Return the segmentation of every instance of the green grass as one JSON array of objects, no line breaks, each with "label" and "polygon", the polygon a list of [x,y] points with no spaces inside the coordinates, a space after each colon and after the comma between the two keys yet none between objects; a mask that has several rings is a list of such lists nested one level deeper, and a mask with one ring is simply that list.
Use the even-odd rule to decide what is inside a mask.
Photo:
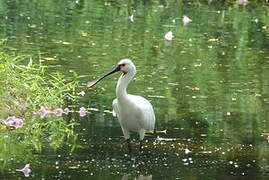
[{"label": "green grass", "polygon": [[0,120],[5,120],[8,116],[13,115],[24,120],[25,123],[23,127],[16,129],[10,128],[3,124],[0,124],[0,158],[6,160],[17,154],[24,154],[26,150],[29,153],[42,151],[42,147],[56,149],[66,144],[67,140],[75,141],[76,137],[74,131],[75,121],[71,115],[63,117],[59,117],[53,116],[45,118],[41,118],[32,112],[39,110],[40,106],[45,106],[53,108],[59,107],[63,108],[67,107],[67,102],[72,104],[77,101],[76,90],[79,84],[75,77],[72,79],[68,79],[59,73],[50,74],[46,71],[46,67],[41,64],[34,64],[31,58],[27,56],[17,55],[13,49],[9,48],[1,43],[0,46]]}]

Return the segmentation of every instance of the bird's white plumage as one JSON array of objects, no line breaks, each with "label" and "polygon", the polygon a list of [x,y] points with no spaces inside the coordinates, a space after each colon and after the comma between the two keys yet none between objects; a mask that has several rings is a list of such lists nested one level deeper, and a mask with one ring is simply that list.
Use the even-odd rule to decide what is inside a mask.
[{"label": "bird's white plumage", "polygon": [[133,95],[127,94],[127,89],[128,85],[135,75],[136,71],[135,65],[133,64],[131,60],[126,59],[119,61],[119,65],[123,65],[120,71],[125,72],[121,76],[118,81],[116,90],[117,98],[113,102],[113,114],[117,116],[123,132],[125,139],[130,139],[130,131],[138,132],[141,140],[144,138],[145,132],[153,132],[155,124],[155,116],[153,108],[150,102],[146,99],[140,96]]},{"label": "bird's white plumage", "polygon": [[119,104],[117,99],[116,98],[113,102],[113,110],[119,119],[121,126],[131,131],[137,131],[140,129],[144,129],[148,132],[149,131],[150,132],[154,130],[154,128],[155,118],[153,109],[150,103],[144,98],[140,96],[131,95],[127,95],[127,101],[125,101]]}]

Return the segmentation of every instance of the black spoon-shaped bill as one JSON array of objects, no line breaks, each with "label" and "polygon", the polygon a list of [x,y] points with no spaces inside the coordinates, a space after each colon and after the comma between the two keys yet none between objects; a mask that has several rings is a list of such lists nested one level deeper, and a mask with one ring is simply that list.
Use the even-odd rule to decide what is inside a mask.
[{"label": "black spoon-shaped bill", "polygon": [[109,72],[105,74],[97,79],[87,83],[86,87],[89,88],[93,87],[93,86],[103,79],[107,76],[108,76],[116,72],[120,71],[120,66],[117,66],[114,68]]}]

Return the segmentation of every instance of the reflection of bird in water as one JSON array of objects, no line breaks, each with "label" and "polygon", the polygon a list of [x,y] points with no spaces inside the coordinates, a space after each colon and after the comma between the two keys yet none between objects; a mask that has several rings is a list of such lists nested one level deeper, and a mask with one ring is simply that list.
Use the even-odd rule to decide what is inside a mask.
[{"label": "reflection of bird in water", "polygon": [[113,114],[117,117],[119,121],[125,138],[128,144],[129,153],[131,153],[130,136],[130,131],[138,132],[140,139],[140,152],[142,152],[143,145],[142,143],[146,132],[153,132],[155,125],[155,116],[153,108],[150,102],[146,99],[140,96],[132,95],[128,94],[127,91],[128,84],[132,81],[136,73],[136,68],[132,61],[128,59],[122,59],[113,70],[100,77],[96,80],[88,84],[88,87],[92,87],[94,85],[102,79],[107,76],[118,71],[123,72],[118,81],[116,89],[116,94],[117,98],[113,102]]},{"label": "reflection of bird in water", "polygon": [[[145,176],[141,175],[139,175],[137,179],[140,180],[152,180],[152,175]],[[129,174],[125,174],[122,178],[122,180],[128,180],[130,175]]]}]

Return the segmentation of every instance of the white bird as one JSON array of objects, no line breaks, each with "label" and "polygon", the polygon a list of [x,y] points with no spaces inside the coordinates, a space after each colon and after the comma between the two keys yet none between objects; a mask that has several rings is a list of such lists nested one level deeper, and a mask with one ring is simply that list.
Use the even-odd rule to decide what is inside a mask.
[{"label": "white bird", "polygon": [[130,132],[139,132],[140,148],[140,152],[142,152],[143,146],[143,140],[146,132],[153,132],[155,125],[155,116],[153,108],[150,102],[146,99],[140,96],[132,95],[127,93],[127,89],[128,85],[134,77],[136,73],[136,68],[132,61],[128,59],[122,59],[113,70],[107,73],[96,80],[89,83],[87,86],[90,87],[94,86],[95,84],[105,77],[113,73],[120,71],[123,73],[118,80],[116,90],[116,96],[117,98],[113,100],[113,114],[118,118],[124,137],[127,141],[129,153],[131,153],[130,136]]}]

